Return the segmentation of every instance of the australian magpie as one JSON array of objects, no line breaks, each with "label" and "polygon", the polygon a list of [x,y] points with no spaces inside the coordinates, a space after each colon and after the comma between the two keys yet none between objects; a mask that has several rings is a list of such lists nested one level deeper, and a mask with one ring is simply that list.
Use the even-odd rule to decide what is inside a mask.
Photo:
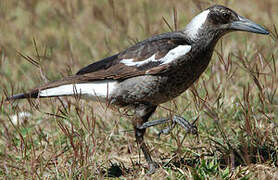
[{"label": "australian magpie", "polygon": [[[215,45],[220,38],[228,32],[237,31],[244,31],[261,34],[270,34],[267,30],[261,26],[239,15],[229,8],[219,5],[215,5],[203,11],[191,20],[191,21],[183,30],[156,35],[134,45],[119,53],[101,60],[93,63],[79,70],[76,75],[70,76],[60,80],[51,82],[35,88],[27,93],[18,94],[7,98],[10,100],[29,98],[39,98],[63,96],[69,96],[79,94],[83,97],[98,100],[107,101],[112,105],[133,107],[135,111],[132,121],[135,133],[136,140],[143,152],[150,169],[150,173],[155,172],[157,165],[152,159],[148,149],[143,139],[146,128],[150,126],[147,122],[149,118],[155,111],[157,106],[178,96],[191,86],[200,76],[206,69],[211,59]],[[163,123],[165,121],[160,121],[153,124]]]}]

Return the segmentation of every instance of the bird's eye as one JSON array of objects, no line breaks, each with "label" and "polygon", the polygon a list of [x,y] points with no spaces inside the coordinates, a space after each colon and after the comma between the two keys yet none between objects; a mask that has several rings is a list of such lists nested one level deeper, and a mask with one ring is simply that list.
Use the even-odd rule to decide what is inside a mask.
[{"label": "bird's eye", "polygon": [[223,13],[223,17],[226,19],[229,19],[230,18],[230,14],[228,13]]}]

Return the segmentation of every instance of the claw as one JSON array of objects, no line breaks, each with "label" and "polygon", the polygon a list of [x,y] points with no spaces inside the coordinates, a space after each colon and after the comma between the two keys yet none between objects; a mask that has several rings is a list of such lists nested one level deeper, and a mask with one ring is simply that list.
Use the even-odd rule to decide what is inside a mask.
[{"label": "claw", "polygon": [[159,165],[155,162],[151,163],[153,164],[149,164],[149,169],[146,174],[146,175],[150,175],[154,174],[159,167]]},{"label": "claw", "polygon": [[193,122],[193,123],[188,122],[187,120],[179,116],[174,116],[173,119],[173,121],[178,123],[180,125],[185,129],[186,133],[188,133],[196,135],[197,133],[197,128],[195,124],[198,119],[197,117]]},{"label": "claw", "polygon": [[[172,120],[172,124],[168,127],[164,129],[161,130],[158,134],[159,137],[162,134],[169,134],[170,132],[175,126],[177,124],[181,125],[185,130],[187,134],[188,133],[196,135],[197,133],[197,128],[195,124],[198,119],[197,117],[193,122],[193,123],[188,122],[187,120],[182,117],[178,116],[174,116]],[[146,122],[141,126],[137,129],[145,129],[152,126],[156,126],[157,125],[166,123],[171,121],[171,119],[169,118],[163,118],[161,119],[148,122]]]}]

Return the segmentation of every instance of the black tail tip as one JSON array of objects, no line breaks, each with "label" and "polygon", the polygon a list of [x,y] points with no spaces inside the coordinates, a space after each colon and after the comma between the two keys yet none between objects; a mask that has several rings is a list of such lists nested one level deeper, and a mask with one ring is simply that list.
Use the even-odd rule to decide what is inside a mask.
[{"label": "black tail tip", "polygon": [[19,99],[32,98],[37,98],[38,97],[38,93],[34,93],[30,94],[20,93],[21,94],[17,94],[6,98],[6,101],[10,101]]},{"label": "black tail tip", "polygon": [[26,98],[26,95],[23,93],[19,94],[17,94],[6,98],[6,101],[16,100],[17,99],[22,99]]}]

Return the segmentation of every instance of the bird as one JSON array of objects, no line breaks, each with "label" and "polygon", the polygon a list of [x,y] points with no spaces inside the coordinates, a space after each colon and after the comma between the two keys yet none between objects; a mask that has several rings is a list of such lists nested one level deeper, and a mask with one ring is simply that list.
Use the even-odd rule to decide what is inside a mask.
[{"label": "bird", "polygon": [[[44,98],[64,96],[73,96],[77,94],[84,98],[101,101],[120,107],[130,107],[134,110],[134,114],[131,119],[134,130],[136,142],[142,151],[149,168],[148,174],[154,173],[159,166],[152,158],[148,148],[144,140],[144,136],[147,127],[165,122],[165,120],[156,121],[152,124],[148,124],[148,120],[155,111],[158,105],[169,101],[178,96],[190,87],[200,76],[207,68],[211,59],[215,47],[219,39],[227,33],[235,31],[243,31],[260,34],[269,34],[268,30],[252,21],[244,17],[239,15],[234,11],[222,5],[214,5],[202,11],[189,22],[183,29],[171,32],[155,35],[132,46],[116,54],[93,63],[79,70],[76,74],[54,81],[39,86],[25,93],[16,94],[7,98],[8,101],[27,98]],[[176,121],[182,125],[187,123],[180,118],[176,116]]]}]

